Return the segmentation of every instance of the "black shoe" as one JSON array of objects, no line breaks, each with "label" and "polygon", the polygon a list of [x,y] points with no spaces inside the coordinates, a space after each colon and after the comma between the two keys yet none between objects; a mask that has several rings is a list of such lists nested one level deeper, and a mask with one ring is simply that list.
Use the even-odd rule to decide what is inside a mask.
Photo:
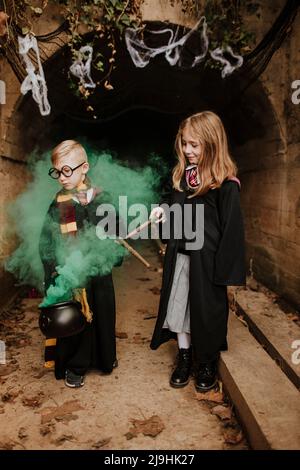
[{"label": "black shoe", "polygon": [[196,377],[196,381],[195,386],[197,391],[204,392],[214,388],[217,382],[217,361],[213,361],[209,363],[201,363],[199,366],[198,371]]},{"label": "black shoe", "polygon": [[170,380],[170,384],[172,387],[179,388],[186,386],[188,384],[191,371],[192,361],[192,348],[190,347],[189,349],[185,349],[181,348],[178,353],[177,360],[177,366],[172,375]]},{"label": "black shoe", "polygon": [[71,388],[78,388],[83,386],[84,384],[84,376],[78,375],[67,369],[65,375],[65,385]]}]

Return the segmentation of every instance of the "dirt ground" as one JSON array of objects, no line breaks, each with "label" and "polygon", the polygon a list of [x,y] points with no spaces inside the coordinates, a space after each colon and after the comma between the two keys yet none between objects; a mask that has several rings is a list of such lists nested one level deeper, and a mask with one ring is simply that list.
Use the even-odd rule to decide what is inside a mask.
[{"label": "dirt ground", "polygon": [[110,375],[102,375],[96,371],[91,371],[87,374],[84,388],[74,390],[66,387],[63,381],[56,381],[52,370],[43,369],[43,338],[38,327],[38,305],[42,299],[24,299],[5,311],[0,318],[0,338],[6,342],[6,365],[0,365],[0,449],[103,449],[108,450],[171,449],[249,449],[241,430],[234,417],[229,403],[219,390],[203,394],[196,393],[192,379],[187,387],[178,390],[170,387],[169,380],[176,354],[176,344],[173,340],[156,351],[150,350],[149,346],[158,306],[161,277],[161,262],[155,246],[143,240],[142,245],[136,245],[152,266],[148,269],[132,256],[128,257],[121,268],[115,269],[114,274],[117,302],[117,349],[119,365]]}]

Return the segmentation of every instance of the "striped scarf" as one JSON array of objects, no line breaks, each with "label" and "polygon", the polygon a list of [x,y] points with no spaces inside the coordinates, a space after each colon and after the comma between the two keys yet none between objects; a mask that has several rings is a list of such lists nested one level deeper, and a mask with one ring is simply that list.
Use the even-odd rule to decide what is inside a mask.
[{"label": "striped scarf", "polygon": [[189,165],[185,170],[185,177],[187,186],[191,189],[195,189],[199,186],[200,182],[199,178],[197,165]]},{"label": "striped scarf", "polygon": [[[190,189],[195,189],[199,186],[200,182],[200,178],[198,173],[198,169],[197,165],[190,165],[186,167],[185,172],[185,178],[187,186]],[[234,181],[238,183],[239,187],[240,188],[241,188],[241,184],[239,179],[235,176],[233,176],[226,178],[230,181]]]},{"label": "striped scarf", "polygon": [[[75,190],[67,191],[63,189],[57,193],[56,202],[58,208],[60,224],[60,229],[62,236],[76,236],[77,231],[76,214],[74,199],[74,197],[77,199],[79,204],[86,205],[93,200],[95,196],[101,192],[101,190],[97,188],[92,188],[91,184],[88,178],[86,176],[85,182],[80,184]],[[92,312],[89,306],[87,298],[86,289],[84,288],[78,288],[73,290],[73,296],[75,300],[81,303],[81,309],[88,322],[92,322]],[[45,362],[44,366],[47,368],[52,368],[55,364],[55,356],[56,338],[47,338],[45,342]],[[88,196],[87,194],[90,189],[93,189],[90,202],[88,200]]]}]

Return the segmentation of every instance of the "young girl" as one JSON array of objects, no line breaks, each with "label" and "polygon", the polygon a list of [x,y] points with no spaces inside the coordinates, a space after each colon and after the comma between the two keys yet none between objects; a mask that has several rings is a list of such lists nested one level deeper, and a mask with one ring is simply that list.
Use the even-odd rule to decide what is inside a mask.
[{"label": "young girl", "polygon": [[[193,227],[199,227],[195,222],[197,204],[204,204],[204,242],[201,249],[193,249],[184,238],[178,239],[172,234],[167,243],[164,266],[159,312],[151,344],[151,349],[156,349],[164,342],[172,338],[177,338],[179,351],[177,365],[170,379],[171,387],[182,387],[187,385],[191,372],[193,359],[196,376],[196,390],[206,391],[214,387],[217,381],[217,366],[220,350],[227,350],[227,326],[228,310],[227,285],[245,285],[245,265],[244,232],[240,203],[240,182],[236,177],[237,169],[229,153],[226,134],[220,118],[212,112],[206,111],[191,116],[181,123],[175,142],[175,149],[178,160],[172,174],[172,189],[167,200],[170,206],[175,203],[180,204],[182,209],[188,204],[192,205],[191,215]],[[161,206],[152,211],[151,218],[166,220],[166,214]],[[176,216],[174,220],[170,218],[171,234],[176,230]]]}]

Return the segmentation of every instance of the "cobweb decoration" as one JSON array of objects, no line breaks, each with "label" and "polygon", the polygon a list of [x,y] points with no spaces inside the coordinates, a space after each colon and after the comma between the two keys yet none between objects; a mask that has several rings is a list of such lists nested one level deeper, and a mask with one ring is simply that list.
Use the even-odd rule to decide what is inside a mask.
[{"label": "cobweb decoration", "polygon": [[[35,102],[38,104],[41,115],[44,116],[49,115],[51,110],[47,95],[47,86],[41,61],[37,41],[35,37],[29,34],[24,37],[18,36],[19,52],[24,61],[27,74],[21,85],[20,91],[24,96],[28,91],[32,91],[32,96]],[[35,53],[38,70],[31,60],[28,55],[31,49]]]},{"label": "cobweb decoration", "polygon": [[[203,15],[195,26],[180,38],[178,38],[178,27],[175,32],[169,28],[156,31],[151,30],[146,33],[156,35],[169,34],[169,39],[167,44],[159,47],[150,47],[146,45],[143,39],[138,36],[142,28],[135,29],[131,28],[127,28],[125,32],[125,39],[127,48],[132,60],[136,67],[142,68],[148,65],[151,59],[160,54],[164,54],[166,59],[172,67],[177,64],[180,66],[182,65],[182,52],[186,43],[192,34],[200,32],[199,37],[201,48],[201,53],[195,56],[193,61],[190,67],[193,68],[205,59],[209,49],[209,40],[207,34],[207,24],[206,19]],[[242,66],[243,62],[243,57],[234,53],[231,47],[227,46],[225,49],[221,48],[217,48],[209,52],[213,60],[217,61],[224,65],[221,75],[224,78],[232,73],[236,69]],[[229,54],[235,59],[234,64],[224,57],[224,53]]]},{"label": "cobweb decoration", "polygon": [[[234,70],[242,66],[243,64],[243,57],[239,55],[235,54],[230,46],[226,46],[225,50],[219,47],[212,51],[210,51],[210,54],[213,59],[220,62],[220,63],[224,65],[224,66],[221,73],[222,78],[224,78],[229,75],[233,73]],[[229,60],[224,57],[224,52],[231,55],[233,59],[237,59],[235,65],[231,64]]]},{"label": "cobweb decoration", "polygon": [[78,53],[78,57],[72,64],[69,69],[72,74],[79,79],[84,88],[95,88],[96,86],[91,77],[91,67],[93,51],[93,46],[84,46],[79,49]]},{"label": "cobweb decoration", "polygon": [[202,23],[202,31],[200,36],[202,53],[195,57],[192,66],[193,67],[204,59],[207,53],[209,41],[206,33],[207,27],[206,18],[202,16],[193,29],[190,30],[179,39],[178,38],[178,27],[175,33],[172,29],[168,28],[157,31],[146,31],[150,34],[159,35],[169,33],[170,35],[168,42],[166,45],[159,47],[150,47],[146,45],[143,39],[139,38],[139,34],[142,28],[127,28],[125,32],[125,40],[128,51],[136,67],[143,68],[148,65],[151,59],[160,54],[164,54],[166,59],[172,67],[178,63],[180,66],[181,53],[185,44],[191,35],[200,28]]}]

